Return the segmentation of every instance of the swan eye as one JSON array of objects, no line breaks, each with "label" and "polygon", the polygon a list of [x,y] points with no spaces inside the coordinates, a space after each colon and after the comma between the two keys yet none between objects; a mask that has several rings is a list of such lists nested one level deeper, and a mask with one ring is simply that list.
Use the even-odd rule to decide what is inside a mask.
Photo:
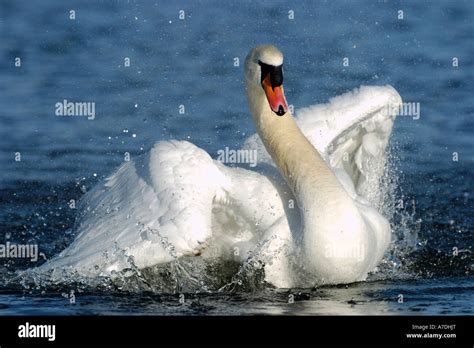
[{"label": "swan eye", "polygon": [[258,62],[261,68],[261,83],[264,83],[263,82],[268,75],[270,75],[270,81],[273,88],[281,86],[283,82],[283,78],[282,65],[276,66],[270,65],[264,63],[260,61]]}]

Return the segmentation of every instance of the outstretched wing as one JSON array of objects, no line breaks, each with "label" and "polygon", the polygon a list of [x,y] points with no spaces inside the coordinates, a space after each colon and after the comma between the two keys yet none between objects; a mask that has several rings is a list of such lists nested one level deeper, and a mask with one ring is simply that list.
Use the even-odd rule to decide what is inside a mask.
[{"label": "outstretched wing", "polygon": [[148,154],[135,160],[124,164],[102,184],[97,186],[83,197],[81,204],[82,214],[79,218],[78,235],[73,243],[49,263],[43,266],[48,268],[69,267],[85,275],[102,274],[125,268],[133,255],[134,263],[139,268],[170,261],[181,256],[199,253],[211,235],[211,224],[212,202],[217,188],[222,186],[226,180],[206,152],[186,141],[168,141],[157,143]]}]

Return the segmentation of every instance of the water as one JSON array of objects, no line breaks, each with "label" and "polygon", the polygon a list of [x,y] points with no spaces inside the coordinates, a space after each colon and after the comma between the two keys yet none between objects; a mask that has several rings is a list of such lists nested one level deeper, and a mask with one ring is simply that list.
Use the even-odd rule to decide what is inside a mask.
[{"label": "water", "polygon": [[[37,243],[48,259],[73,241],[76,211],[69,208],[68,201],[76,200],[123,161],[125,151],[134,157],[147,151],[158,139],[186,139],[214,154],[224,146],[237,147],[254,131],[243,91],[242,63],[250,47],[263,43],[273,43],[285,53],[285,92],[291,104],[297,108],[327,101],[331,97],[363,85],[394,85],[406,102],[420,103],[421,118],[399,117],[395,123],[390,146],[390,177],[397,180],[392,204],[401,204],[392,218],[397,241],[378,272],[363,283],[307,289],[278,290],[245,284],[231,292],[201,291],[181,294],[179,287],[163,292],[152,278],[131,277],[116,281],[98,280],[94,285],[69,282],[35,286],[18,278],[15,272],[33,265],[28,260],[0,259],[0,314],[390,314],[471,314],[474,288],[472,254],[474,220],[472,198],[474,109],[472,104],[474,64],[473,26],[474,5],[471,1],[405,2],[324,1],[289,4],[282,2],[175,2],[169,5],[158,2],[111,1],[98,3],[44,1],[34,6],[27,1],[4,1],[0,5],[0,106],[0,243]],[[64,100],[96,102],[96,119],[55,117],[55,104]],[[343,57],[349,57],[349,67],[342,67]],[[15,57],[21,57],[21,67],[15,67]],[[458,57],[459,67],[452,67],[454,57]],[[15,152],[21,153],[21,162],[15,161]],[[184,10],[185,20],[179,20],[180,10]],[[69,19],[71,9],[75,11],[75,20]],[[288,19],[290,9],[294,12],[294,20]],[[179,114],[180,105],[185,106],[185,114]],[[125,57],[130,59],[130,67],[125,67]],[[404,20],[396,18],[403,9]],[[240,59],[240,66],[234,66],[235,58]]]}]

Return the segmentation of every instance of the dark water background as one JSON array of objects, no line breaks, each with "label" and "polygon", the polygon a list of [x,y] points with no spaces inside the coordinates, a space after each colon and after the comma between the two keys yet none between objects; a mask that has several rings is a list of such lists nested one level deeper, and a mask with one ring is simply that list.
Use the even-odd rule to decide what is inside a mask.
[{"label": "dark water background", "polygon": [[[33,265],[26,260],[0,259],[0,314],[239,314],[244,313],[293,314],[472,314],[474,282],[472,277],[474,140],[474,107],[472,101],[474,89],[474,1],[303,1],[291,4],[275,1],[176,1],[167,4],[149,1],[44,1],[38,2],[1,0],[0,13],[0,243],[37,243],[48,258],[65,248],[72,239],[76,211],[69,208],[67,201],[78,198],[122,162],[125,151],[134,157],[146,151],[159,139],[186,139],[214,154],[224,146],[237,147],[254,131],[243,91],[242,66],[249,48],[266,42],[277,45],[285,55],[285,93],[296,109],[321,102],[359,86],[392,84],[406,102],[420,102],[421,118],[398,117],[391,139],[391,164],[398,181],[398,198],[403,201],[403,212],[394,216],[392,223],[411,233],[399,234],[382,272],[364,283],[311,289],[241,291],[235,293],[185,294],[185,304],[179,304],[179,294],[161,294],[150,291],[130,291],[120,288],[101,289],[67,284],[53,288],[31,286],[15,279],[15,271]],[[56,117],[54,104],[63,100],[96,102],[96,119]],[[61,294],[75,290],[75,305]],[[349,68],[341,65],[344,57],[351,59]],[[15,67],[15,56],[22,59],[22,67]],[[69,20],[69,10],[75,10],[76,20]],[[130,57],[131,67],[124,67],[124,57]],[[459,59],[459,67],[452,67],[453,56]],[[180,9],[185,11],[185,20],[178,19]],[[15,161],[15,152],[21,152],[21,162]],[[179,114],[179,105],[185,105],[185,114]],[[397,19],[399,10],[403,10],[404,20]],[[235,58],[240,58],[241,66],[234,67]],[[294,20],[288,19],[290,9],[294,11]],[[296,302],[288,303],[290,293]]]}]

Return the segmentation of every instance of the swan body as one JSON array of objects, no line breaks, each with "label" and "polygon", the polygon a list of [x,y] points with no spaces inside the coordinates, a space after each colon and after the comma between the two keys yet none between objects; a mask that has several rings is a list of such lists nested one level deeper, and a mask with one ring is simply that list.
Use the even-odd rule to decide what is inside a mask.
[{"label": "swan body", "polygon": [[251,255],[257,255],[264,265],[266,281],[278,287],[310,286],[320,283],[338,284],[364,280],[382,258],[389,244],[391,232],[389,223],[371,204],[380,200],[378,184],[383,171],[384,154],[395,116],[387,111],[388,105],[401,102],[400,95],[391,87],[364,87],[331,100],[328,104],[303,109],[295,119],[287,109],[282,84],[283,55],[274,46],[259,46],[249,53],[245,66],[246,89],[250,108],[258,133],[246,140],[243,149],[256,150],[258,160],[257,171],[227,166],[213,159],[205,151],[186,141],[163,141],[156,143],[149,153],[133,161],[125,163],[102,184],[89,191],[82,200],[83,214],[79,219],[78,234],[74,242],[52,260],[40,267],[44,270],[59,269],[72,270],[86,276],[106,275],[128,267],[131,257],[138,268],[167,263],[185,256],[192,256],[209,259],[230,258],[243,262]]}]

